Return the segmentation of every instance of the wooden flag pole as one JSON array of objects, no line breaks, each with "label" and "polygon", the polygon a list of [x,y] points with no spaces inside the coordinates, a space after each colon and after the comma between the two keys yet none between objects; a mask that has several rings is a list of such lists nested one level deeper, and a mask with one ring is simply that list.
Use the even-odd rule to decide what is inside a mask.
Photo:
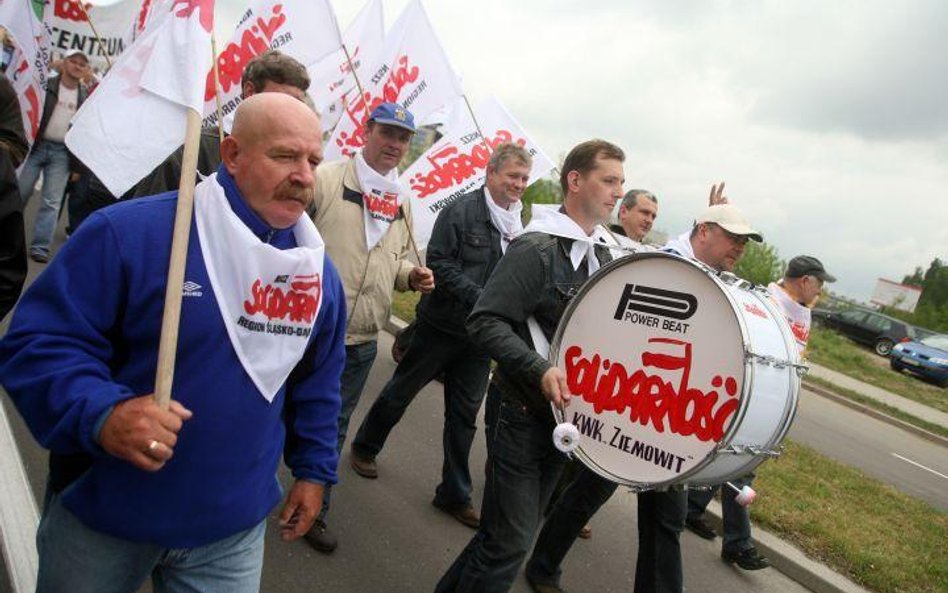
[{"label": "wooden flag pole", "polygon": [[99,47],[103,49],[103,55],[106,61],[108,70],[111,70],[112,64],[108,55],[107,49],[97,31],[92,20],[89,15],[83,2],[81,0],[77,2],[80,7],[99,45]]},{"label": "wooden flag pole", "polygon": [[219,141],[223,143],[224,135],[220,95],[219,70],[218,55],[216,47],[216,35],[212,30],[211,37],[212,61],[214,74],[215,96],[219,137]]},{"label": "wooden flag pole", "polygon": [[484,145],[488,152],[488,155],[491,155],[493,151],[492,148],[484,135],[482,130],[469,101],[466,94],[462,94],[462,98],[463,98],[468,111],[475,125],[477,131],[481,138]]},{"label": "wooden flag pole", "polygon": [[359,90],[361,99],[366,102],[365,92],[363,88],[356,72],[355,67],[353,63],[350,55],[346,46],[343,41],[342,46],[344,51],[346,59],[353,77]]},{"label": "wooden flag pole", "polygon": [[183,284],[193,209],[195,185],[197,172],[197,160],[202,118],[200,113],[190,108],[187,111],[187,122],[180,180],[172,242],[159,347],[154,397],[160,408],[167,409],[170,404],[179,331]]}]

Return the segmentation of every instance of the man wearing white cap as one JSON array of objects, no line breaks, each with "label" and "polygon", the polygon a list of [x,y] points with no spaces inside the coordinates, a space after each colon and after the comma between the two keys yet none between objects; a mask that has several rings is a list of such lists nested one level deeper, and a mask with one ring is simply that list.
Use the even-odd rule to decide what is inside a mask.
[{"label": "man wearing white cap", "polygon": [[762,241],[762,235],[751,227],[740,210],[732,204],[719,204],[709,207],[696,219],[696,223],[690,232],[668,242],[665,247],[666,251],[696,260],[718,271],[732,271],[743,254],[745,246],[748,240]]},{"label": "man wearing white cap", "polygon": [[[722,204],[709,207],[700,215],[686,242],[680,237],[668,243],[666,250],[695,259],[718,271],[732,271],[743,254],[747,240],[762,241],[762,235],[752,228],[738,208],[731,204]],[[758,552],[752,541],[748,509],[738,504],[735,499],[735,491],[726,487],[722,492],[722,506],[724,533],[721,556],[726,563],[735,563],[744,570],[759,570],[769,566],[769,560]],[[717,488],[706,490],[692,490],[688,492],[686,526],[702,538],[714,540],[715,532],[701,517]],[[731,482],[739,488],[752,483],[753,474]]]},{"label": "man wearing white cap", "polygon": [[75,49],[65,53],[60,76],[49,79],[42,117],[33,147],[20,173],[19,182],[20,195],[24,206],[32,194],[39,175],[43,173],[42,203],[37,214],[29,255],[35,262],[44,263],[49,262],[50,255],[49,251],[66,185],[70,176],[70,155],[64,142],[71,120],[87,96],[87,89],[80,84],[88,71],[88,58],[82,51]]}]

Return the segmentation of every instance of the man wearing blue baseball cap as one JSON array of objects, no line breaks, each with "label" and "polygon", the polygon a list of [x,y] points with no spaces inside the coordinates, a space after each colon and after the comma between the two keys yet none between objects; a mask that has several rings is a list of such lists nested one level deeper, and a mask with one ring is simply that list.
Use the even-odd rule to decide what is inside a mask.
[{"label": "man wearing blue baseball cap", "polygon": [[[372,110],[365,125],[364,146],[352,157],[320,165],[318,169],[313,219],[325,242],[328,255],[336,265],[341,277],[347,300],[346,361],[341,380],[342,407],[338,425],[338,451],[342,452],[350,417],[358,402],[377,352],[377,337],[390,315],[393,288],[399,291],[415,290],[428,294],[435,288],[432,270],[409,261],[411,216],[408,203],[398,183],[398,165],[406,153],[415,130],[414,115],[396,103],[381,103]],[[327,487],[320,516],[305,538],[318,551],[329,554],[337,547],[337,537],[327,528],[326,519],[329,509],[330,491]]]}]

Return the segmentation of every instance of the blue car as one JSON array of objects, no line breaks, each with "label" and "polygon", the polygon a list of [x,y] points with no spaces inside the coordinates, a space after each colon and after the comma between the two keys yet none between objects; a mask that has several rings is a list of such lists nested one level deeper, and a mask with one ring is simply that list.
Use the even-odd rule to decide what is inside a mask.
[{"label": "blue car", "polygon": [[894,346],[890,354],[890,364],[893,370],[900,371],[905,370],[929,379],[944,387],[948,387],[948,335],[935,334],[916,341],[903,342]]}]

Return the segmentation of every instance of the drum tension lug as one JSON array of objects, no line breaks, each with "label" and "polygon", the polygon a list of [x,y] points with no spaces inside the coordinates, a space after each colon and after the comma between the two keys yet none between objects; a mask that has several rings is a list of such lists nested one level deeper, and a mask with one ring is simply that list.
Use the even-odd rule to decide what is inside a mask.
[{"label": "drum tension lug", "polygon": [[720,453],[742,455],[747,454],[755,456],[776,457],[780,456],[782,452],[782,447],[777,450],[767,449],[757,445],[735,445],[730,445],[719,450]]}]

